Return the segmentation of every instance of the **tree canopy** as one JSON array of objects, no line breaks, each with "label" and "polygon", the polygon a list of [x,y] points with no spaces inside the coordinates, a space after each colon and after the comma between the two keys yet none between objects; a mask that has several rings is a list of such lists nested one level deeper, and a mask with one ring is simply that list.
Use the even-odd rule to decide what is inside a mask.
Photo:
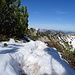
[{"label": "tree canopy", "polygon": [[23,6],[21,6],[21,0],[0,0],[0,34],[7,35],[8,36],[12,36],[21,37],[25,34],[27,34],[28,26],[28,15],[29,17],[26,5],[25,7]]}]

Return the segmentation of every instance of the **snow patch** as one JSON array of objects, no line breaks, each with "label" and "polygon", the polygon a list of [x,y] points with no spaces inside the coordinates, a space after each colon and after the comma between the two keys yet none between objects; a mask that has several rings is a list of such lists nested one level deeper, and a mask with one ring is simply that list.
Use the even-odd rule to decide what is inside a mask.
[{"label": "snow patch", "polygon": [[3,47],[1,44],[3,43],[0,43],[0,61],[1,59],[0,64],[0,75],[22,75],[22,73],[26,73],[28,75],[75,75],[75,70],[72,69],[69,65],[69,64],[64,61],[60,56],[60,55],[56,49],[49,47],[44,43],[40,41],[32,41],[25,43],[16,42],[12,39],[10,39],[9,43],[8,41],[8,45],[7,47]]},{"label": "snow patch", "polygon": [[10,39],[8,43],[9,44],[15,44],[15,40],[11,38]]}]

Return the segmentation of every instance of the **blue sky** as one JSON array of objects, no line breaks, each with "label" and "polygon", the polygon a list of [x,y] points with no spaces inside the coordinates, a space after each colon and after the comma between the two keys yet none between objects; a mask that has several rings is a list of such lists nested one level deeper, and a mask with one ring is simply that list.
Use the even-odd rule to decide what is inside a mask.
[{"label": "blue sky", "polygon": [[22,0],[21,6],[22,5],[23,6],[27,6],[28,7],[29,19],[29,27],[38,28],[49,29],[60,30],[71,31],[75,31],[75,0]]}]

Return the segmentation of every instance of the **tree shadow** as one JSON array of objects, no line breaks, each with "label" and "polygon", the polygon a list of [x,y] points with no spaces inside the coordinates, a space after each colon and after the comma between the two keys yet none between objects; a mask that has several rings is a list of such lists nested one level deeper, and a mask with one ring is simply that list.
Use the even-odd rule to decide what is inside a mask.
[{"label": "tree shadow", "polygon": [[[10,56],[11,57],[10,62],[8,62],[16,73],[16,74],[21,75],[27,75],[23,69],[22,68],[22,63],[21,63],[16,59],[12,56],[13,55],[9,53],[13,53],[17,52],[20,46],[24,46],[22,45],[11,44],[7,44],[9,45],[5,47],[3,45],[2,48],[6,49],[4,50],[0,50],[0,54],[6,54]],[[9,71],[11,71],[10,69]],[[18,57],[19,57],[19,56],[18,55]],[[12,62],[13,62],[13,63],[12,64]]]},{"label": "tree shadow", "polygon": [[24,46],[20,44],[8,44],[9,47],[10,45],[13,46],[18,46],[16,47],[22,46],[20,47]]},{"label": "tree shadow", "polygon": [[45,73],[42,75],[50,75],[46,73]]},{"label": "tree shadow", "polygon": [[[58,75],[55,70],[54,71],[52,60],[53,62],[52,58],[53,58],[61,64],[65,70],[65,72],[61,75],[75,75],[73,73],[75,72],[70,66],[69,64],[62,59],[60,57],[57,50],[54,49],[50,47],[46,48],[43,50],[48,53],[50,56],[51,54],[51,62],[50,60],[51,64],[52,74],[50,75]],[[57,64],[56,63],[56,65],[57,65]]]},{"label": "tree shadow", "polygon": [[14,53],[18,51],[18,48],[14,47],[13,46],[10,50],[8,47],[8,49],[0,51],[0,54],[5,54],[10,53]]},{"label": "tree shadow", "polygon": [[8,45],[4,47],[3,45],[2,48],[7,48],[4,50],[0,50],[0,54],[13,53],[17,52],[19,48],[19,47],[23,47],[23,45],[17,44],[6,44]]},{"label": "tree shadow", "polygon": [[[23,69],[23,63],[18,61],[17,59],[13,59],[15,58],[10,54],[9,54],[11,58],[9,63],[12,67],[16,73],[16,74],[21,75],[27,75]],[[12,62],[13,62],[13,63],[12,64]]]}]

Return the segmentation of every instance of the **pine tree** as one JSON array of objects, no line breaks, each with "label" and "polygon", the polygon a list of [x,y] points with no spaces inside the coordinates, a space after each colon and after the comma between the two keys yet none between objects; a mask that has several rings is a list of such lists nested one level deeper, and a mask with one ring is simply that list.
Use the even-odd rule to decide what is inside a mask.
[{"label": "pine tree", "polygon": [[3,34],[9,36],[15,36],[20,37],[27,33],[28,27],[28,16],[27,7],[22,7],[24,6],[20,7],[21,5],[21,0],[1,0],[0,3],[0,34]]}]

